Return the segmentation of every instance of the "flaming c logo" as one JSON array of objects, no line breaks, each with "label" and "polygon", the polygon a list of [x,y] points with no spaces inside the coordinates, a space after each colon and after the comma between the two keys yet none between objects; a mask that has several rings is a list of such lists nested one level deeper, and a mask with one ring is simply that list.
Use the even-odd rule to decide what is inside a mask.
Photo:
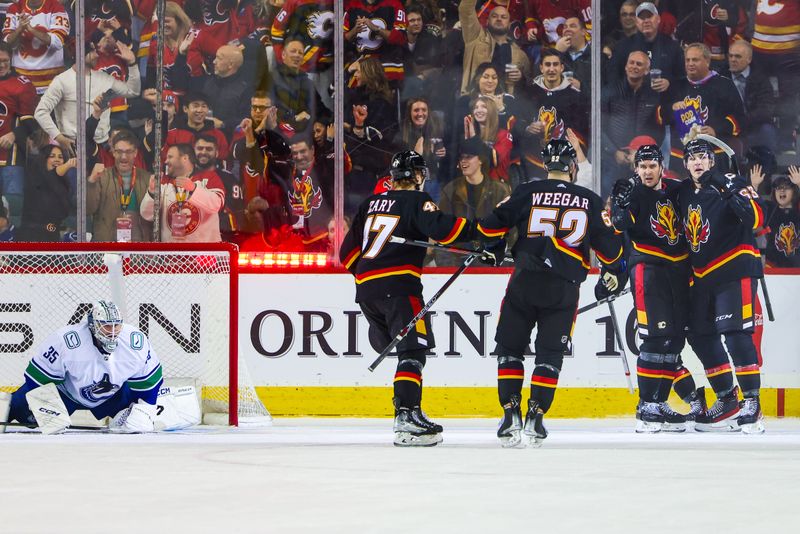
[{"label": "flaming c logo", "polygon": [[793,256],[800,245],[800,238],[797,233],[794,223],[792,222],[786,224],[781,224],[775,236],[775,245],[777,250],[781,252],[787,257]]},{"label": "flaming c logo", "polygon": [[710,226],[708,221],[703,219],[701,206],[695,206],[689,205],[688,215],[686,220],[684,221],[685,235],[690,245],[693,252],[698,252],[701,244],[707,243],[710,233]]},{"label": "flaming c logo", "polygon": [[669,244],[673,245],[677,244],[679,236],[679,223],[673,205],[668,199],[665,203],[657,202],[656,207],[657,217],[650,215],[650,225],[651,229],[657,237],[661,239],[666,238]]},{"label": "flaming c logo", "polygon": [[335,17],[333,11],[317,11],[307,18],[307,28],[308,36],[316,40],[328,39],[332,35],[335,25]]},{"label": "flaming c logo", "polygon": [[322,193],[319,187],[315,188],[310,174],[304,173],[300,177],[295,177],[292,183],[292,191],[288,192],[289,200],[294,214],[299,216],[310,217],[312,210],[320,207],[322,203]]},{"label": "flaming c logo", "polygon": [[553,107],[548,108],[540,107],[538,116],[538,120],[544,123],[544,127],[543,142],[545,143],[552,139],[561,139],[565,132],[565,128],[563,120],[559,119],[556,109]]}]

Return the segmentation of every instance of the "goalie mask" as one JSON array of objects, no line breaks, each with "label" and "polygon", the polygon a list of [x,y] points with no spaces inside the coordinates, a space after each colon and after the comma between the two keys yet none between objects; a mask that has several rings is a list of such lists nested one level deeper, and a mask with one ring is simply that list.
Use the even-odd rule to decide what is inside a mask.
[{"label": "goalie mask", "polygon": [[542,160],[547,170],[550,171],[563,172],[572,174],[571,167],[577,164],[577,154],[574,148],[570,142],[564,139],[552,139],[547,144],[542,151]]},{"label": "goalie mask", "polygon": [[[414,183],[417,190],[421,190],[429,174],[427,164],[422,156],[415,151],[409,150],[396,153],[392,159],[390,173],[392,180],[396,182],[404,181]],[[417,175],[417,170],[422,174],[421,179]]]},{"label": "goalie mask", "polygon": [[110,354],[117,348],[117,340],[121,332],[123,325],[121,314],[119,309],[113,302],[104,300],[97,300],[92,305],[92,309],[88,315],[88,325],[97,346],[105,353]]}]

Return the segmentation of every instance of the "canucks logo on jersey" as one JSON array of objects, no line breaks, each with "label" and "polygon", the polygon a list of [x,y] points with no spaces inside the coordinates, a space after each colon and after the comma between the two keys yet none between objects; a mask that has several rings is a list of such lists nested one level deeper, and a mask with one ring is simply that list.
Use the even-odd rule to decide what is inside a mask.
[{"label": "canucks logo on jersey", "polygon": [[110,378],[108,373],[105,373],[100,381],[95,382],[90,385],[81,388],[80,392],[82,397],[90,402],[95,403],[114,395],[119,388],[118,385],[111,383]]},{"label": "canucks logo on jersey", "polygon": [[702,208],[700,205],[695,206],[689,205],[688,214],[687,218],[684,222],[686,238],[691,247],[691,250],[695,253],[699,251],[701,245],[707,242],[711,232],[709,223],[707,219],[703,219]]},{"label": "canucks logo on jersey", "polygon": [[650,216],[650,225],[651,229],[656,236],[661,239],[667,238],[669,245],[673,245],[677,244],[679,237],[679,223],[673,205],[669,199],[665,202],[656,202],[656,209],[657,217]]}]

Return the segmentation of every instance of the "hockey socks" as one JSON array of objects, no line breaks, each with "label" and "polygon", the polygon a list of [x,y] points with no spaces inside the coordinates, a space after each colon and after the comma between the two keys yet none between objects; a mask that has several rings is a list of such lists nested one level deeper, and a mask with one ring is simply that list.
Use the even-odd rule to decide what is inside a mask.
[{"label": "hockey socks", "polygon": [[725,363],[718,366],[705,369],[706,376],[712,388],[719,398],[729,394],[734,389],[733,374],[729,363]]},{"label": "hockey socks", "polygon": [[[665,355],[656,353],[642,351],[637,360],[637,380],[639,388],[639,395],[641,400],[647,403],[660,401],[659,394],[659,390],[666,378],[664,371],[665,366],[664,361]],[[669,378],[671,386],[671,373]]]},{"label": "hockey socks", "polygon": [[670,386],[674,389],[676,394],[687,403],[696,397],[696,384],[689,370],[685,368],[679,358],[678,359],[673,370],[674,376],[671,385],[666,388],[666,392],[668,396]]},{"label": "hockey socks", "polygon": [[559,369],[549,364],[537,364],[534,369],[531,378],[531,398],[537,401],[538,407],[543,413],[547,412],[552,404],[557,385],[559,373]]},{"label": "hockey socks", "polygon": [[498,356],[498,395],[501,406],[505,406],[512,402],[512,398],[520,399],[524,376],[524,365],[522,359],[512,356]]},{"label": "hockey socks", "polygon": [[396,407],[411,408],[418,407],[421,399],[422,377],[422,366],[421,362],[411,359],[406,359],[398,362],[393,384],[394,388],[394,397],[396,400]]}]

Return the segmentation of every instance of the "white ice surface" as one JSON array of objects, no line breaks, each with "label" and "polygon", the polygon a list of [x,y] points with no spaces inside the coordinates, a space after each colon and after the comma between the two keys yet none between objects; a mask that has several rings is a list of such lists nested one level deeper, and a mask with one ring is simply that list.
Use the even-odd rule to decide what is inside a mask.
[{"label": "white ice surface", "polygon": [[391,446],[391,421],[370,419],[279,419],[268,429],[202,429],[182,434],[120,435],[78,433],[56,436],[0,434],[0,533],[123,533],[132,532],[207,533],[417,533],[622,533],[800,533],[800,419],[767,419],[768,433],[759,437],[731,434],[634,435],[631,420],[547,420],[550,436],[541,449],[501,450],[494,435],[496,420],[441,420],[445,427],[444,444],[433,448],[403,449]]}]

